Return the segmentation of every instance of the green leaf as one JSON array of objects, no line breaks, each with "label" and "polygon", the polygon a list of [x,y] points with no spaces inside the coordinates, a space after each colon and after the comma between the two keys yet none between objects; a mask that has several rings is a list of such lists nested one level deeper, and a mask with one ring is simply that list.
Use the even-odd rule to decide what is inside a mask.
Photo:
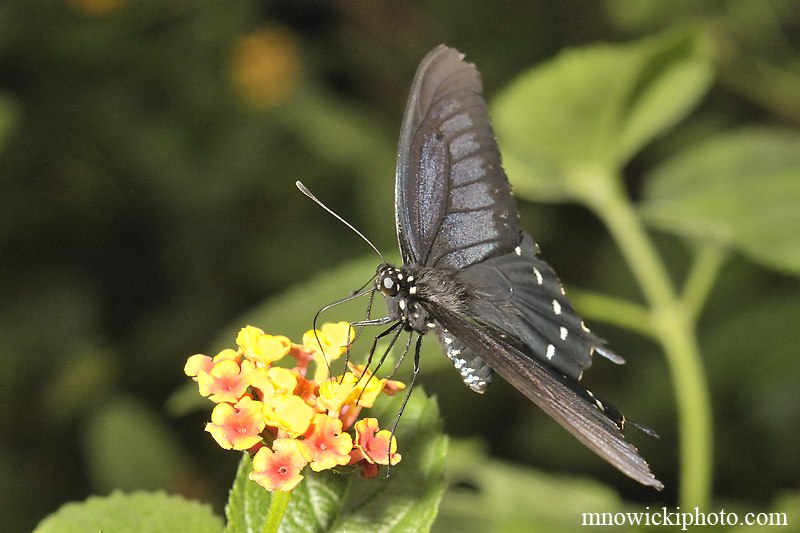
[{"label": "green leaf", "polygon": [[248,454],[244,453],[238,467],[235,479],[229,494],[229,498],[225,510],[227,521],[225,533],[241,533],[260,532],[269,508],[270,498],[270,493],[248,478],[248,474],[252,471],[252,462]]},{"label": "green leaf", "polygon": [[658,228],[683,236],[712,240],[736,248],[762,265],[796,274],[800,273],[800,157],[800,136],[797,132],[773,130],[745,130],[718,137],[677,156],[654,171],[646,185],[641,211],[649,223]]},{"label": "green leaf", "polygon": [[107,497],[91,497],[84,502],[67,504],[41,522],[35,529],[35,533],[73,533],[98,532],[135,533],[146,531],[152,533],[172,533],[182,531],[190,531],[194,533],[220,533],[223,529],[222,519],[214,514],[210,506],[160,492],[154,493],[139,492],[130,494],[115,492]]},{"label": "green leaf", "polygon": [[83,432],[83,441],[86,452],[86,462],[95,488],[103,492],[119,489],[130,491],[137,490],[154,490],[174,484],[188,468],[188,460],[183,449],[170,428],[159,415],[134,398],[120,398],[103,404],[92,416]]},{"label": "green leaf", "polygon": [[[402,455],[402,462],[393,467],[389,478],[363,479],[356,471],[345,474],[330,472],[315,473],[307,469],[303,472],[305,478],[294,491],[279,530],[283,532],[313,532],[346,531],[350,532],[423,531],[429,529],[435,517],[444,488],[443,473],[447,439],[441,432],[441,421],[435,400],[428,398],[418,386],[409,400],[396,431],[399,451]],[[250,460],[246,455],[240,464],[226,510],[228,533],[243,533],[260,532],[269,508],[271,494],[247,477],[252,468]],[[368,416],[378,416],[382,420],[381,427],[389,427],[403,400],[402,394],[369,411]]]},{"label": "green leaf", "polygon": [[553,200],[565,200],[591,194],[585,180],[593,179],[598,171],[616,172],[643,146],[680,120],[697,104],[709,85],[712,73],[704,39],[694,34],[669,35],[626,45],[601,45],[567,51],[552,61],[524,73],[498,97],[493,108],[493,119],[503,153],[504,165],[519,195]]},{"label": "green leaf", "polygon": [[322,532],[329,531],[333,522],[341,511],[350,481],[350,476],[328,471],[319,473],[308,471],[306,477],[294,491],[289,510],[284,517],[280,531],[295,532]]}]

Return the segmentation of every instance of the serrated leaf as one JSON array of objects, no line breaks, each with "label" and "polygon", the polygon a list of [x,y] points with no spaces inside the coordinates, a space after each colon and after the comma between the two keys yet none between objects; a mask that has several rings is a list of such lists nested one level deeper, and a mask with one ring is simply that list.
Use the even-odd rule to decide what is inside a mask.
[{"label": "serrated leaf", "polygon": [[600,45],[567,51],[552,61],[522,74],[498,97],[493,108],[493,118],[503,154],[504,165],[517,193],[526,196],[556,200],[564,200],[588,194],[586,178],[593,179],[596,169],[616,171],[645,144],[683,118],[698,102],[710,83],[712,72],[702,37],[691,35],[670,35],[626,45]]},{"label": "serrated leaf", "polygon": [[[307,469],[303,473],[305,477],[294,491],[278,531],[284,532],[311,532],[344,531],[352,532],[423,531],[428,529],[436,515],[439,501],[444,490],[443,469],[447,439],[441,432],[441,423],[436,402],[428,398],[420,388],[416,388],[406,407],[396,432],[399,450],[403,457],[402,462],[391,469],[391,477],[365,480],[356,472],[341,474],[330,472],[315,473]],[[252,468],[250,460],[246,455],[241,461],[226,509],[228,522],[226,533],[249,533],[260,532],[269,509],[271,493],[247,478]],[[389,427],[404,398],[401,394],[364,414],[382,418],[381,427]]]},{"label": "serrated leaf", "polygon": [[34,533],[79,533],[92,532],[139,533],[145,531],[155,533],[171,533],[183,531],[198,533],[220,533],[223,529],[222,519],[214,514],[210,506],[161,492],[124,494],[120,492],[116,492],[107,497],[91,497],[84,502],[67,504],[41,522]]},{"label": "serrated leaf", "polygon": [[800,274],[800,153],[800,133],[775,130],[745,130],[719,137],[677,156],[654,171],[647,182],[641,212],[649,223],[658,228],[687,237],[709,239],[734,247],[765,266]]},{"label": "serrated leaf", "polygon": [[294,491],[290,505],[280,527],[279,532],[324,532],[329,531],[333,522],[341,511],[351,481],[350,476],[328,471],[319,473],[308,472],[305,478]]},{"label": "serrated leaf", "polygon": [[252,471],[252,462],[248,454],[244,453],[239,463],[233,485],[229,493],[229,498],[225,510],[227,521],[225,533],[251,533],[260,532],[268,512],[270,501],[270,493],[248,478],[248,474]]}]

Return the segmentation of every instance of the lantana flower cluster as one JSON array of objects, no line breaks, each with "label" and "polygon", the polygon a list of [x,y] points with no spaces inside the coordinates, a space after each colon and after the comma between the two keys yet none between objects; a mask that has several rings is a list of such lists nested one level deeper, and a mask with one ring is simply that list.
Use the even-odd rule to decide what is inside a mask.
[{"label": "lantana flower cluster", "polygon": [[[365,477],[376,477],[379,465],[395,465],[401,460],[394,437],[389,430],[381,429],[376,418],[358,419],[361,409],[371,407],[380,393],[392,395],[406,387],[402,382],[378,378],[361,365],[348,364],[349,371],[340,376],[329,376],[329,362],[345,354],[355,334],[348,322],[341,322],[305,332],[302,344],[294,344],[285,336],[268,334],[256,327],[248,326],[241,329],[236,339],[237,349],[224,349],[212,358],[201,354],[190,356],[184,370],[198,385],[200,394],[216,404],[205,428],[222,448],[253,452],[253,470],[249,477],[270,491],[291,491],[303,478],[301,471],[307,466],[316,472],[346,465],[358,465]],[[313,360],[317,369],[313,378],[306,375]],[[288,356],[294,360],[294,367],[286,366]]]}]

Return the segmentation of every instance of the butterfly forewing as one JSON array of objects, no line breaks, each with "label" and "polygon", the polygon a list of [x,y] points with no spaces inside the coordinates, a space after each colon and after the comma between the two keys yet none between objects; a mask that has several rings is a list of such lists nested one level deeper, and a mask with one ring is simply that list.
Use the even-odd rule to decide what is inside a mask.
[{"label": "butterfly forewing", "polygon": [[479,75],[473,64],[465,63],[457,50],[441,46],[430,52],[422,62],[413,83],[402,128],[398,153],[396,184],[396,219],[398,238],[404,263],[440,268],[460,269],[489,257],[509,252],[520,241],[516,207],[510,192],[508,181],[500,165],[500,155],[489,120]]}]

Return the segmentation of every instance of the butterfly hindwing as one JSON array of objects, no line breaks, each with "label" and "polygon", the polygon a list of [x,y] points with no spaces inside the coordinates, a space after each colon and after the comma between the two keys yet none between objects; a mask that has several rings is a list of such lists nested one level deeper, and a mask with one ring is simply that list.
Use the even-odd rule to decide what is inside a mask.
[{"label": "butterfly hindwing", "polygon": [[593,351],[603,346],[604,341],[589,331],[565,295],[561,284],[551,267],[538,256],[538,248],[530,236],[524,233],[521,242],[511,253],[491,258],[467,268],[457,274],[456,278],[469,289],[471,315],[477,317],[483,322],[518,339],[526,347],[526,351],[559,372],[577,380],[582,376],[582,372],[590,366]]},{"label": "butterfly hindwing", "polygon": [[456,50],[441,46],[429,53],[420,65],[413,83],[401,132],[397,163],[396,190],[396,221],[398,238],[404,263],[431,267],[460,269],[489,257],[505,253],[515,246],[519,238],[517,211],[506,176],[500,165],[500,155],[483,98],[480,77],[474,65],[465,62]]}]

